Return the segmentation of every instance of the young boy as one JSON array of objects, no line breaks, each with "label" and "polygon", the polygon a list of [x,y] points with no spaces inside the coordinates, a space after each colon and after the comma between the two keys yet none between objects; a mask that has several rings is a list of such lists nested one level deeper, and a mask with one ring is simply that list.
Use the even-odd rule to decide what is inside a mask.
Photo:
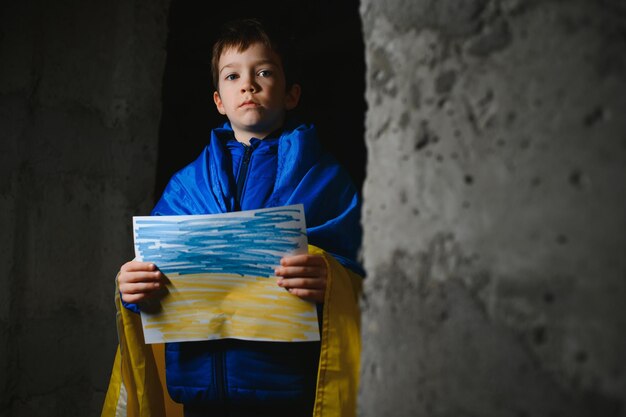
[{"label": "young boy", "polygon": [[[296,107],[302,90],[298,84],[287,82],[281,49],[256,20],[240,20],[227,25],[213,48],[212,66],[215,89],[214,101],[218,111],[229,119],[227,124],[212,131],[209,143],[198,159],[173,176],[151,215],[170,215],[219,213],[303,203],[305,210],[309,243],[323,249],[342,265],[358,273],[362,272],[355,259],[360,242],[359,205],[358,195],[347,174],[319,145],[314,128],[307,125],[298,125],[286,119],[286,112]],[[171,343],[166,346],[167,388],[174,401],[184,404],[185,416],[218,416],[269,415],[309,416],[313,414],[321,343],[272,343],[227,339],[207,342]],[[321,304],[328,300],[329,258],[321,253],[284,257],[276,268],[277,284],[296,296]],[[138,303],[152,296],[165,285],[165,277],[153,263],[130,261],[122,266],[117,280],[125,308],[138,312]]]}]

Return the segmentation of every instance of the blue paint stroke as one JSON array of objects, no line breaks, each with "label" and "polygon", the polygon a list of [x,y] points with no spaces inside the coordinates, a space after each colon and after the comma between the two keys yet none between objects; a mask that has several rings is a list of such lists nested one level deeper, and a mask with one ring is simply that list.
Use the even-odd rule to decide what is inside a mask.
[{"label": "blue paint stroke", "polygon": [[163,273],[195,274],[202,273],[230,273],[245,276],[271,277],[274,273],[274,268],[279,265],[281,254],[293,251],[298,248],[298,238],[306,233],[304,227],[293,227],[284,223],[299,222],[298,209],[281,208],[254,213],[254,217],[234,216],[173,221],[166,221],[158,217],[135,219],[135,245],[138,253],[145,262],[154,262]]}]

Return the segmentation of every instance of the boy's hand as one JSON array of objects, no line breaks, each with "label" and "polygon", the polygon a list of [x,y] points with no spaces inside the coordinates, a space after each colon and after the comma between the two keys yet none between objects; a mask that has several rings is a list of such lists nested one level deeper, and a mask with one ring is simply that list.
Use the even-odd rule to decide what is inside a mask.
[{"label": "boy's hand", "polygon": [[156,294],[164,285],[163,280],[164,276],[153,263],[147,262],[141,262],[133,260],[124,264],[121,268],[118,278],[118,284],[123,300],[128,303],[136,303],[144,300]]},{"label": "boy's hand", "polygon": [[322,255],[296,255],[281,258],[281,267],[276,268],[275,273],[279,278],[277,284],[286,289],[291,293],[301,298],[319,303],[323,303],[326,289],[327,279],[327,265]]}]

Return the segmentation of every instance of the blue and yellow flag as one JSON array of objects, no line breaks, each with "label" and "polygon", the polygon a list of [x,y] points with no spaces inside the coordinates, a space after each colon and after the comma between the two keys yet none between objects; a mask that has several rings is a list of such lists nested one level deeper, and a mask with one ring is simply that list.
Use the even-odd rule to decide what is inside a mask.
[{"label": "blue and yellow flag", "polygon": [[[329,271],[324,307],[320,356],[315,404],[313,417],[351,417],[356,415],[356,410],[360,357],[360,313],[358,305],[362,278],[339,263],[333,256],[314,246],[309,246],[309,254],[324,255]],[[118,291],[116,301],[119,344],[101,417],[183,417],[182,406],[173,402],[170,398],[165,387],[164,354],[163,345],[146,345],[144,341],[140,317],[122,306]]]}]

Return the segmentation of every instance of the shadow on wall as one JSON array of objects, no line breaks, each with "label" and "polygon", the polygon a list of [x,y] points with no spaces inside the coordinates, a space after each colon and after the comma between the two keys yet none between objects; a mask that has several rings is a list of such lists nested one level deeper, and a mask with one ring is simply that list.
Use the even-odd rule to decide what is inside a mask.
[{"label": "shadow on wall", "polygon": [[297,54],[301,65],[299,82],[303,88],[303,95],[295,116],[305,122],[316,124],[323,144],[348,170],[360,190],[365,173],[364,119],[366,107],[364,95],[365,87],[364,47],[357,1],[353,0],[332,3],[328,1],[308,2],[302,1],[290,2],[270,1],[262,2],[242,1],[222,3],[218,7],[212,2],[191,2],[174,0],[170,9],[166,64],[163,82],[163,102],[155,194],[158,199],[172,174],[196,158],[206,144],[211,129],[226,121],[215,109],[212,97],[213,92],[210,65],[212,43],[221,24],[229,20],[246,17],[257,17],[273,27],[279,28],[295,35],[300,46]]}]

